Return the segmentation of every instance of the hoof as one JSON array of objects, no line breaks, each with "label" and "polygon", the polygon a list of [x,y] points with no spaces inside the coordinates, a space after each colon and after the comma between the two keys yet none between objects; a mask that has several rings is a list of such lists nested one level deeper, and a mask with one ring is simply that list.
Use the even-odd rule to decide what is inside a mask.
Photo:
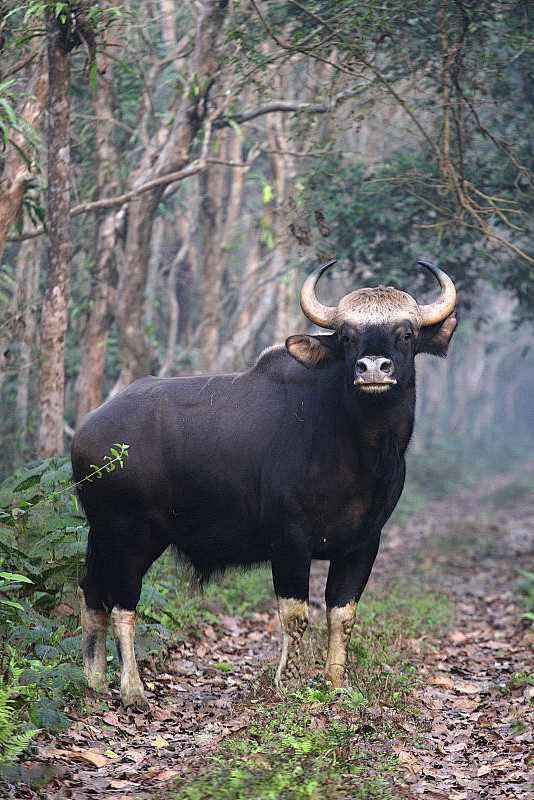
[{"label": "hoof", "polygon": [[121,699],[122,703],[125,708],[140,711],[148,711],[150,707],[143,689],[144,688],[140,687],[139,688],[127,691],[121,690]]},{"label": "hoof", "polygon": [[130,703],[126,705],[123,700],[123,704],[126,710],[140,713],[144,713],[150,711],[150,707],[149,703],[145,701],[144,705],[139,702]]},{"label": "hoof", "polygon": [[100,672],[86,677],[87,677],[87,683],[89,688],[99,693],[108,691],[108,685],[107,680],[100,675]]},{"label": "hoof", "polygon": [[301,675],[294,672],[290,674],[285,674],[277,675],[275,682],[275,688],[280,695],[284,690],[289,691],[296,691],[301,689],[305,682]]},{"label": "hoof", "polygon": [[324,680],[327,685],[332,691],[338,689],[351,689],[351,683],[348,674],[340,674],[340,672],[336,670],[325,674]]}]

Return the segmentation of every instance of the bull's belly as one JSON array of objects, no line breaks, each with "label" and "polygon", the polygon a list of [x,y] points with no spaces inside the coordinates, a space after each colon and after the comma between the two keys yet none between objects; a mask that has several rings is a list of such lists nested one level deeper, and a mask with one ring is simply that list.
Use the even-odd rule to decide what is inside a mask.
[{"label": "bull's belly", "polygon": [[195,518],[182,518],[179,524],[173,526],[170,536],[172,544],[191,561],[194,567],[201,573],[209,573],[233,566],[245,566],[268,561],[270,549],[267,538],[258,527],[238,518],[227,517],[216,519],[195,515]]}]

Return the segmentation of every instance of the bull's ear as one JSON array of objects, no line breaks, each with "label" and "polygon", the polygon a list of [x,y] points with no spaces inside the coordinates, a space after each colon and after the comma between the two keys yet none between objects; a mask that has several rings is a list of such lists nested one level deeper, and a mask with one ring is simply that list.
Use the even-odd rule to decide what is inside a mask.
[{"label": "bull's ear", "polygon": [[434,325],[424,327],[420,330],[417,341],[417,353],[428,353],[442,357],[446,357],[449,344],[457,325],[456,312],[454,312],[443,321]]},{"label": "bull's ear", "polygon": [[304,335],[297,334],[289,337],[286,341],[286,348],[293,358],[306,367],[312,369],[321,369],[338,360],[343,357],[343,351],[339,344],[338,338],[335,334],[314,336]]}]

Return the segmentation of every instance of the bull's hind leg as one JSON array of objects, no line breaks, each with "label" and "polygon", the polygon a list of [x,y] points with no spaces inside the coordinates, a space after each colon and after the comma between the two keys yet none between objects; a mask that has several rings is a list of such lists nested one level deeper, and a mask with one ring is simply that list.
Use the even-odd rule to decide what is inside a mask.
[{"label": "bull's hind leg", "polygon": [[[148,568],[167,546],[168,541],[160,530],[138,515],[135,508],[114,507],[103,504],[97,520],[93,520],[90,529],[87,556],[87,575],[81,583],[89,607],[96,608],[99,604],[111,611],[109,615],[117,645],[121,672],[121,698],[124,706],[136,706],[145,710],[148,705],[136,662],[134,648],[136,607],[140,597],[143,576]],[[100,665],[105,658],[105,636],[101,636],[103,644],[99,652]],[[90,618],[91,626],[96,627],[98,621],[94,611]],[[103,622],[105,617],[98,617]]]},{"label": "bull's hind leg", "polygon": [[134,643],[136,612],[132,610],[126,610],[116,606],[111,611],[111,621],[116,641],[121,670],[121,684],[120,689],[122,702],[125,707],[134,706],[143,709],[148,709],[148,703],[139,674],[135,656]]},{"label": "bull's hind leg", "polygon": [[84,589],[79,585],[78,592],[81,611],[82,633],[82,643],[84,670],[89,686],[96,689],[107,689],[106,671],[107,663],[106,642],[109,619],[108,613],[103,607],[96,609],[88,607]]},{"label": "bull's hind leg", "polygon": [[111,595],[111,609],[110,618],[117,646],[121,671],[120,688],[122,704],[126,707],[134,706],[145,711],[149,706],[139,673],[135,655],[134,645],[136,609],[141,593],[143,575],[149,567],[162,553],[168,542],[158,530],[138,519],[135,538],[130,531],[126,546],[116,549],[111,563],[108,568],[108,578]]}]

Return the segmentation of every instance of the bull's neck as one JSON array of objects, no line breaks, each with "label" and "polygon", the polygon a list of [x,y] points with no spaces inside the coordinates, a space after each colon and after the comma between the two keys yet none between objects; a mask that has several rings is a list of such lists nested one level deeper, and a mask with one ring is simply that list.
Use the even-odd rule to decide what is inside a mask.
[{"label": "bull's neck", "polygon": [[371,398],[357,396],[353,391],[347,392],[346,401],[346,412],[352,434],[361,442],[378,451],[384,438],[392,435],[396,437],[400,456],[403,456],[412,435],[414,421],[415,403],[415,386],[410,386],[397,398],[390,400],[379,397],[376,401]]}]

